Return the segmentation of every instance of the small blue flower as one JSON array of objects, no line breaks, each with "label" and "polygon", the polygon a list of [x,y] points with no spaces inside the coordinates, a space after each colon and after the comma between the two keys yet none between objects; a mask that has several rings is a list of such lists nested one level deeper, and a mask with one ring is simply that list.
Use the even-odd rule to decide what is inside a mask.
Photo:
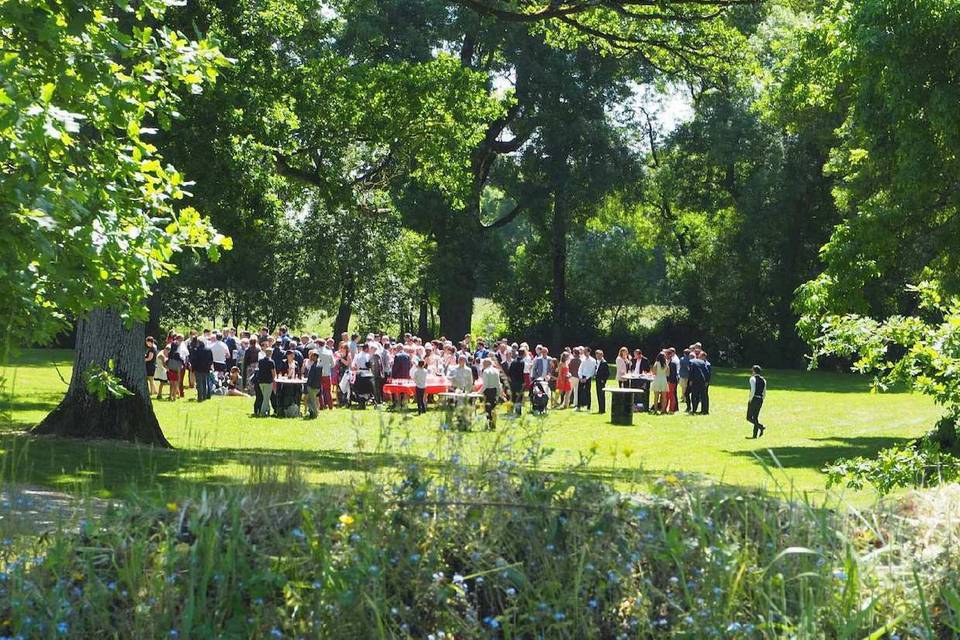
[{"label": "small blue flower", "polygon": [[451,581],[455,584],[462,585],[464,582],[464,578],[461,574],[457,573],[455,573]]},{"label": "small blue flower", "polygon": [[598,601],[594,598],[591,598],[588,602],[588,607],[592,609],[597,609],[598,605]]},{"label": "small blue flower", "polygon": [[421,555],[419,553],[415,553],[410,555],[410,561],[414,563],[418,563],[421,559]]},{"label": "small blue flower", "polygon": [[558,622],[565,620],[565,616],[566,617],[564,613],[559,611],[554,614],[554,619]]},{"label": "small blue flower", "polygon": [[847,578],[847,574],[843,570],[839,569],[835,569],[832,574],[833,578],[839,581],[845,581]]},{"label": "small blue flower", "polygon": [[60,634],[65,634],[69,631],[69,627],[67,623],[65,622],[61,622],[57,624],[57,632]]},{"label": "small blue flower", "polygon": [[505,591],[506,595],[509,597],[513,597],[517,594],[516,589],[512,587],[508,587]]},{"label": "small blue flower", "polygon": [[488,616],[483,619],[483,623],[492,629],[497,629],[500,627],[500,623],[495,617]]},{"label": "small blue flower", "polygon": [[299,528],[295,528],[291,530],[291,535],[296,538],[301,539],[302,539],[306,537],[304,532]]},{"label": "small blue flower", "polygon": [[107,583],[106,588],[110,591],[115,591],[116,589],[116,582],[112,581],[111,581]]},{"label": "small blue flower", "polygon": [[179,632],[175,629],[171,629],[168,634],[169,637],[175,639],[179,637]]},{"label": "small blue flower", "polygon": [[742,630],[742,626],[741,623],[734,621],[729,624],[726,630],[729,633],[736,633]]},{"label": "small blue flower", "polygon": [[282,638],[283,634],[281,630],[276,627],[273,627],[270,632],[272,637],[277,638]]}]

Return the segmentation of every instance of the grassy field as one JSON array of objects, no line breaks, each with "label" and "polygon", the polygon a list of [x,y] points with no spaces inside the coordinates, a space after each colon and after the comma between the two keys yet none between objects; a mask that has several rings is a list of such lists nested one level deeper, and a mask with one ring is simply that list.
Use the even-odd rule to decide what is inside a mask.
[{"label": "grassy field", "polygon": [[[189,390],[187,401],[155,403],[161,424],[175,451],[162,451],[105,443],[70,442],[22,437],[22,432],[38,422],[61,398],[70,375],[70,352],[32,349],[3,371],[9,395],[3,404],[0,437],[2,477],[9,480],[107,496],[133,490],[165,493],[184,483],[241,483],[269,463],[295,463],[311,482],[341,483],[356,471],[400,465],[406,457],[428,461],[438,444],[440,412],[415,417],[371,410],[326,412],[316,421],[251,418],[252,399],[218,397],[198,406]],[[611,426],[608,416],[554,410],[539,424],[545,445],[555,450],[548,461],[559,466],[589,458],[583,472],[625,483],[670,473],[692,474],[732,484],[760,486],[783,484],[805,492],[823,492],[824,480],[819,468],[838,457],[868,454],[920,435],[932,425],[940,412],[928,399],[904,393],[870,394],[866,379],[848,375],[783,371],[768,372],[770,389],[763,416],[768,431],[761,440],[749,440],[750,428],[744,418],[747,373],[720,370],[711,388],[711,416],[635,416],[634,427]],[[464,433],[466,443],[521,436],[522,429],[501,418],[498,433]],[[381,447],[383,431],[389,432],[392,447]]]}]

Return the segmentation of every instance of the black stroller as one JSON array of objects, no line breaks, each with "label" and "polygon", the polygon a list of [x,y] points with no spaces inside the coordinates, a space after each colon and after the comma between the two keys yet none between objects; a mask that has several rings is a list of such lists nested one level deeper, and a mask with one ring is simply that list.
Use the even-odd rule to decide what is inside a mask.
[{"label": "black stroller", "polygon": [[357,408],[364,409],[367,403],[371,403],[375,400],[374,389],[374,377],[372,372],[368,370],[359,370],[351,388],[350,397],[351,407],[356,403]]},{"label": "black stroller", "polygon": [[547,410],[550,397],[550,388],[547,380],[541,377],[536,379],[532,383],[530,394],[533,413],[539,415],[544,414]]}]

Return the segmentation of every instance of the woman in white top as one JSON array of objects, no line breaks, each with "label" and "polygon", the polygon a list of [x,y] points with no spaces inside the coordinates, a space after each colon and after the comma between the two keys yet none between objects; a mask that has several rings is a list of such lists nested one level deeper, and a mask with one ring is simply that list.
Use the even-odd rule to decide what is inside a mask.
[{"label": "woman in white top", "polygon": [[655,377],[651,385],[651,392],[655,398],[651,408],[656,411],[661,413],[666,412],[668,400],[668,387],[667,376],[669,369],[664,353],[660,351],[651,369]]},{"label": "woman in white top", "polygon": [[629,350],[625,347],[620,347],[616,361],[616,379],[620,387],[626,386],[625,379],[630,367]]}]

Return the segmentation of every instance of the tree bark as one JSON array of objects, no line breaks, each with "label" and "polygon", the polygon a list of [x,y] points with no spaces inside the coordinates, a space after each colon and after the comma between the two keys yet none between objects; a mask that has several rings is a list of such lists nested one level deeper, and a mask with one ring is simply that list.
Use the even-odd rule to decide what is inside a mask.
[{"label": "tree bark", "polygon": [[425,340],[432,338],[428,322],[428,302],[425,291],[421,296],[419,307],[418,322],[418,336]]},{"label": "tree bark", "polygon": [[[144,325],[140,322],[127,327],[118,313],[111,309],[96,309],[78,321],[78,326],[74,366],[70,384],[66,395],[57,408],[32,430],[33,434],[89,439],[113,439],[164,447],[171,447],[163,434],[153,409],[147,386],[144,359]],[[109,371],[111,360],[113,373],[132,394],[121,398],[108,398],[102,401],[88,391],[83,375],[92,365]]]},{"label": "tree bark", "polygon": [[341,335],[348,330],[350,319],[352,315],[352,307],[355,294],[355,282],[352,274],[348,274],[344,279],[341,288],[341,296],[339,308],[333,326],[333,335],[335,340],[339,341]]},{"label": "tree bark", "polygon": [[563,189],[558,189],[554,199],[552,229],[552,280],[551,303],[553,315],[551,329],[551,348],[558,354],[562,350],[567,328],[566,266],[567,258],[567,232],[569,224],[568,215]]}]

